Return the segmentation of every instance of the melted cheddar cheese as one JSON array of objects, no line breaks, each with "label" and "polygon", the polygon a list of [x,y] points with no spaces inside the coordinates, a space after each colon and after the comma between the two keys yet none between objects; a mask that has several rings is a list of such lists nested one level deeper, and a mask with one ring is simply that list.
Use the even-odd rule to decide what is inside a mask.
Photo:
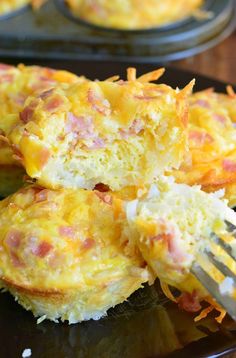
[{"label": "melted cheddar cheese", "polygon": [[235,124],[236,102],[235,98],[229,95],[219,94],[210,89],[193,94],[190,99],[188,133],[189,141],[189,152],[186,154],[185,159],[179,170],[172,172],[178,182],[185,183],[190,185],[197,184],[201,185],[204,190],[209,192],[224,188],[225,190],[225,196],[229,201],[231,206],[234,206],[236,202],[235,188],[236,180],[236,133]]}]

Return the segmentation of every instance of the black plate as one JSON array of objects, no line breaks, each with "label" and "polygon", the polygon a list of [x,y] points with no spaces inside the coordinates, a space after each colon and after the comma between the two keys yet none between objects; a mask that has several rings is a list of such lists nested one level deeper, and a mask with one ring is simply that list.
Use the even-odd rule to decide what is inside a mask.
[{"label": "black plate", "polygon": [[[214,313],[207,318],[195,324],[192,315],[181,311],[173,304],[164,297],[157,282],[154,286],[145,288],[134,293],[127,302],[117,306],[109,311],[109,316],[98,321],[90,321],[75,325],[59,324],[47,321],[37,325],[31,313],[27,312],[18,305],[11,296],[6,293],[0,294],[0,357],[14,358],[20,357],[25,348],[31,348],[33,358],[136,358],[160,357],[166,355],[170,357],[181,358],[217,357],[231,351],[236,350],[236,324],[227,317],[220,327],[214,319]],[[34,61],[34,64],[44,65],[71,70],[80,75],[85,75],[92,79],[104,79],[114,74],[120,74],[124,78],[127,64],[115,63],[108,62],[104,63],[84,62]],[[182,87],[195,77],[197,81],[195,89],[199,90],[213,86],[218,91],[225,91],[225,84],[208,78],[180,70],[169,68],[162,80],[170,85]],[[153,70],[156,66],[143,64],[137,66],[138,75]],[[8,60],[9,64],[16,62]]]},{"label": "black plate", "polygon": [[205,0],[205,7],[214,14],[211,19],[199,21],[191,17],[170,26],[165,26],[154,29],[135,31],[124,31],[114,30],[93,26],[74,18],[65,5],[65,0],[49,0],[41,9],[34,13],[30,7],[17,15],[6,20],[0,20],[0,56],[8,56],[22,58],[30,57],[36,59],[41,58],[66,59],[107,60],[144,62],[162,62],[187,57],[205,50],[215,45],[227,37],[235,27],[235,17],[234,0]]}]

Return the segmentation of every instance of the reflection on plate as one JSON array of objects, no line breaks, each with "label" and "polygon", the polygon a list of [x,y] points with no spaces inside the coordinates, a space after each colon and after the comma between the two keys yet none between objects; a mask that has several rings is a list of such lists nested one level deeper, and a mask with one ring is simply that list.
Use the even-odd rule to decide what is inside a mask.
[{"label": "reflection on plate", "polygon": [[[32,358],[49,358],[53,357],[62,358],[92,358],[96,357],[107,358],[135,358],[158,357],[166,355],[173,357],[204,357],[212,355],[219,355],[232,349],[236,349],[236,324],[227,317],[220,327],[214,319],[214,313],[200,322],[194,323],[194,315],[180,311],[177,306],[168,301],[163,295],[157,282],[153,287],[146,286],[132,295],[128,301],[110,310],[108,316],[98,321],[90,321],[73,325],[61,324],[45,321],[38,325],[30,312],[24,310],[6,293],[0,295],[0,357],[20,357],[24,349],[28,348],[32,349]],[[91,79],[98,78],[104,79],[114,73],[124,76],[126,65],[114,63],[97,63],[95,67],[94,62],[42,62],[33,60],[34,63],[59,68],[64,68],[85,75]],[[196,90],[214,86],[217,91],[224,91],[225,84],[189,73],[168,68],[163,80],[172,86],[182,87],[195,76],[197,80]],[[137,69],[139,74],[153,70],[155,67],[151,65],[138,65]]]},{"label": "reflection on plate", "polygon": [[[1,320],[0,335],[2,342],[0,352],[1,357],[19,357],[25,348],[31,348],[33,357],[80,357],[132,358],[157,357],[169,354],[173,352],[179,356],[183,357],[185,353],[184,347],[193,342],[198,342],[201,348],[201,340],[219,333],[219,328],[213,316],[195,324],[192,315],[179,311],[176,305],[170,303],[161,294],[157,285],[148,288],[148,286],[132,295],[128,301],[109,311],[108,316],[98,321],[90,321],[75,325],[57,324],[47,321],[37,325],[31,314],[24,311],[18,306],[8,294],[1,294],[0,299],[0,314]],[[232,321],[227,321],[221,328],[221,334],[225,342],[231,344],[236,335],[231,335],[229,330],[234,328]],[[205,351],[210,353],[207,346],[203,346]]]}]

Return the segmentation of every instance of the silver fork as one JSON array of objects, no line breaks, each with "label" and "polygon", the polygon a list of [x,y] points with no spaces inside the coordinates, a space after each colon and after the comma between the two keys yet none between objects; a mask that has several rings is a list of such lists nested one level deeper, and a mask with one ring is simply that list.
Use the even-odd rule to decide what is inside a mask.
[{"label": "silver fork", "polygon": [[[228,293],[222,294],[218,283],[202,268],[200,264],[195,261],[192,266],[191,271],[211,295],[228,313],[236,321],[236,299],[231,296]],[[219,258],[210,251],[206,250],[205,249],[204,253],[212,264],[226,277],[230,277],[234,281],[234,286],[236,289],[236,276],[225,264],[221,262]],[[225,255],[229,255],[236,262],[236,257],[234,254],[231,246],[220,238],[213,234],[212,233],[212,238],[217,245],[219,245],[224,252]],[[227,228],[229,233],[236,238],[236,227],[231,222],[226,221]]]}]

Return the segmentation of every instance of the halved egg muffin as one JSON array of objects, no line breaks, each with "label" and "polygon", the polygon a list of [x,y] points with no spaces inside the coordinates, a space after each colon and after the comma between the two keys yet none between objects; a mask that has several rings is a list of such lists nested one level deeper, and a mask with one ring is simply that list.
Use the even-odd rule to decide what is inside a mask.
[{"label": "halved egg muffin", "polygon": [[[128,202],[126,206],[126,212],[128,224],[124,232],[129,238],[129,244],[126,248],[127,252],[132,252],[137,246],[145,260],[152,269],[157,277],[161,280],[163,289],[171,299],[175,300],[184,309],[194,312],[200,311],[201,307],[200,302],[204,300],[210,303],[210,310],[214,307],[219,308],[205,288],[200,283],[191,272],[191,266],[196,260],[208,274],[218,282],[223,293],[224,287],[227,283],[229,278],[225,277],[210,262],[204,251],[209,250],[216,254],[225,265],[235,272],[235,266],[231,257],[225,255],[219,246],[215,243],[213,233],[230,243],[234,249],[236,245],[236,239],[228,233],[226,221],[236,224],[236,213],[227,206],[226,202],[220,199],[222,192],[212,193],[206,193],[197,186],[190,187],[184,184],[176,184],[173,178],[162,177],[157,180],[156,185],[152,185],[148,193],[135,200]],[[177,288],[182,293],[177,297],[173,297],[167,285]],[[236,294],[232,286],[232,295]],[[220,320],[225,312],[220,309],[222,313]]]},{"label": "halved egg muffin", "polygon": [[125,254],[123,245],[120,241],[121,221],[117,219],[122,213],[122,207],[119,199],[113,199],[110,194],[93,191],[79,190],[75,191],[67,189],[54,191],[34,186],[20,190],[16,193],[0,202],[0,286],[10,291],[22,306],[32,311],[35,316],[57,321],[60,317],[62,321],[67,320],[72,323],[90,319],[98,319],[106,314],[108,309],[125,300],[152,277],[141,255],[130,256]]},{"label": "halved egg muffin", "polygon": [[[10,188],[18,188],[23,179],[18,177],[23,170],[19,169],[20,159],[16,148],[12,149],[9,145],[6,136],[19,120],[19,113],[22,109],[25,101],[28,96],[51,88],[55,86],[61,86],[79,81],[83,81],[83,77],[78,77],[70,72],[35,66],[28,66],[20,65],[16,67],[4,64],[0,64],[0,170],[1,174],[0,179],[0,196],[4,196],[6,192],[10,193]],[[11,182],[8,187],[4,189],[5,181],[6,176]],[[9,176],[14,173],[14,178]]]},{"label": "halved egg muffin", "polygon": [[167,0],[163,1],[159,0],[147,0],[143,1],[137,0],[116,0],[112,1],[106,0],[65,0],[70,8],[74,15],[93,24],[105,27],[119,29],[126,29],[130,30],[135,29],[147,29],[173,23],[192,15],[203,4],[203,0],[192,0],[188,1],[180,0]]},{"label": "halved egg muffin", "polygon": [[138,185],[149,183],[156,177],[169,168],[178,168],[186,150],[187,98],[192,88],[193,82],[186,86],[182,91],[163,84],[154,84],[147,82],[159,77],[163,73],[162,69],[142,76],[136,80],[134,69],[128,69],[128,81],[89,81],[82,83],[77,83],[66,88],[56,88],[45,92],[38,96],[27,99],[23,110],[20,114],[20,122],[10,133],[9,138],[22,158],[22,162],[29,176],[36,179],[40,185],[50,188],[58,188],[63,187],[92,189],[96,184],[101,183],[108,185],[113,191],[129,185]]},{"label": "halved egg muffin", "polygon": [[188,131],[189,143],[189,151],[179,170],[172,172],[178,182],[191,185],[198,184],[206,191],[215,191],[221,188],[225,188],[225,196],[233,207],[236,203],[236,193],[235,189],[236,181],[236,131],[235,126],[236,100],[231,95],[217,93],[210,89],[193,94],[190,99]]}]

